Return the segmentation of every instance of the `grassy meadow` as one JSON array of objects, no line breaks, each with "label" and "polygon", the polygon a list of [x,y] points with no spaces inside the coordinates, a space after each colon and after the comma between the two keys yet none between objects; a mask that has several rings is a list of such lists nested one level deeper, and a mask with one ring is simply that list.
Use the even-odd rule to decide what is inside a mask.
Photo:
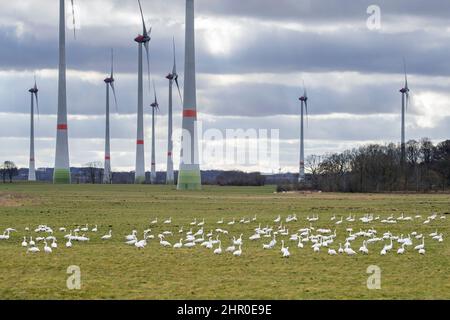
[{"label": "grassy meadow", "polygon": [[[200,192],[178,192],[171,187],[142,185],[74,185],[23,184],[0,184],[0,234],[8,227],[18,229],[8,240],[0,240],[0,299],[450,299],[450,219],[437,219],[426,225],[422,221],[433,212],[450,213],[450,196],[441,194],[412,195],[390,194],[274,194],[275,187],[251,188],[235,187],[206,187]],[[279,246],[272,250],[262,250],[262,244],[271,241],[266,239],[255,242],[248,241],[258,224],[275,226],[274,219],[280,214],[283,218],[296,212],[299,221],[286,224],[291,233],[310,225],[306,216],[319,215],[319,221],[312,224],[316,228],[337,229],[337,239],[332,246],[337,249],[340,242],[345,243],[346,228],[352,227],[356,231],[375,228],[380,236],[389,230],[396,235],[407,235],[414,231],[425,234],[426,255],[422,256],[409,247],[404,255],[396,255],[398,245],[394,244],[394,251],[385,256],[379,255],[383,243],[369,244],[370,254],[329,256],[324,249],[315,254],[308,243],[303,250],[285,237],[291,253],[289,260],[281,258]],[[151,240],[143,251],[124,244],[124,237],[137,228],[141,240],[143,230],[150,227],[150,221],[157,217],[160,223],[150,228],[155,236],[164,231],[172,231],[175,235],[166,239],[173,244],[180,239],[178,231],[181,226],[187,231],[195,217],[199,221],[205,218],[205,233],[220,227],[215,222],[224,217],[226,222],[244,217],[251,218],[256,214],[258,220],[249,224],[222,225],[230,234],[221,236],[223,250],[230,245],[232,236],[244,235],[243,255],[237,258],[230,254],[214,255],[211,250],[199,247],[179,250],[161,247],[158,239]],[[54,228],[59,247],[51,254],[29,254],[20,245],[24,235],[36,237],[35,232],[24,232],[26,226],[33,230],[42,223]],[[377,221],[367,224],[345,221],[349,214],[360,217],[369,212],[385,218],[392,214],[396,217],[402,214],[413,216],[420,214],[424,218],[387,225]],[[67,249],[63,237],[69,230],[87,224],[91,227],[98,225],[99,232],[86,234],[91,238],[87,244],[74,242],[73,248]],[[367,290],[367,267],[375,264],[382,269],[381,290]],[[73,264],[81,268],[81,290],[67,290],[67,268]],[[439,243],[427,236],[436,229],[444,234],[444,242]],[[343,223],[337,227],[330,219],[333,215],[345,217]],[[110,241],[99,240],[111,228],[114,235]],[[363,239],[359,238],[351,245],[356,252],[361,245]],[[172,225],[163,225],[162,221],[171,216]],[[59,227],[67,227],[66,233],[58,232]],[[414,245],[421,243],[414,239]]]}]

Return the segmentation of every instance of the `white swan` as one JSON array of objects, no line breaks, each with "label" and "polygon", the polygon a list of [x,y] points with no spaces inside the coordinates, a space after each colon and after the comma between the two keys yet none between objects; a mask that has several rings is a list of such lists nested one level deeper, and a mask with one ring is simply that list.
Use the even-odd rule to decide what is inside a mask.
[{"label": "white swan", "polygon": [[93,232],[97,232],[98,231],[98,227],[96,224],[95,227],[90,231]]},{"label": "white swan", "polygon": [[66,243],[66,247],[69,248],[73,247],[72,246],[72,243],[70,237],[69,239]]},{"label": "white swan", "polygon": [[28,247],[27,252],[34,253],[40,252],[40,249],[34,246],[33,246],[29,248]]},{"label": "white swan", "polygon": [[405,252],[405,243],[403,243],[401,247],[401,249],[400,247],[397,251],[397,254],[404,254]]},{"label": "white swan", "polygon": [[424,238],[422,238],[422,244],[415,246],[414,250],[417,250],[424,249],[425,245],[424,244]]},{"label": "white swan", "polygon": [[32,236],[30,236],[30,240],[29,245],[31,246],[35,246],[35,240],[34,242]]},{"label": "white swan", "polygon": [[109,230],[109,233],[101,237],[102,240],[110,240],[112,237],[112,230]]},{"label": "white swan", "polygon": [[218,248],[214,250],[214,254],[218,255],[222,254],[221,242],[219,239],[219,246]]},{"label": "white swan", "polygon": [[26,237],[22,238],[24,239],[22,243],[21,244],[22,247],[27,247],[28,245],[27,240],[26,242]]},{"label": "white swan", "polygon": [[337,255],[337,254],[336,250],[329,248],[328,250],[328,254],[331,255]]},{"label": "white swan", "polygon": [[166,224],[171,224],[172,223],[172,219],[170,216],[170,218],[164,221],[163,223]]},{"label": "white swan", "polygon": [[242,250],[241,245],[239,245],[239,249],[238,250],[233,252],[233,255],[236,256],[241,256],[242,254]]},{"label": "white swan", "polygon": [[52,249],[48,246],[46,241],[44,241],[44,252],[47,253],[52,253]]},{"label": "white swan", "polygon": [[51,245],[51,249],[52,248],[56,249],[57,247],[56,239],[53,239],[53,241]]},{"label": "white swan", "polygon": [[183,244],[182,239],[180,239],[180,241],[178,243],[174,244],[173,248],[175,249],[182,248]]}]

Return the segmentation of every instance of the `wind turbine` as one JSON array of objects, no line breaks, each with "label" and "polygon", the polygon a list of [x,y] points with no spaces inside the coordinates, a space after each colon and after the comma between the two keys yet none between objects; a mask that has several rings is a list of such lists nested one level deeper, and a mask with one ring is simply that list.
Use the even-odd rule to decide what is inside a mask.
[{"label": "wind turbine", "polygon": [[180,162],[177,190],[201,190],[201,177],[198,153],[197,113],[196,92],[196,77],[195,54],[195,41],[194,0],[186,0],[185,60],[184,85],[183,114],[182,129],[183,127],[182,136]]},{"label": "wind turbine", "polygon": [[[58,102],[57,125],[57,132],[55,156],[55,164],[53,178],[53,182],[56,184],[70,184],[71,180],[69,156],[68,136],[67,113],[66,75],[66,45],[65,30],[66,26],[65,7],[65,0],[60,0],[59,25],[59,66],[58,89]],[[75,1],[71,0],[73,17],[74,38],[76,34],[75,27],[74,2]]]},{"label": "wind turbine", "polygon": [[106,85],[106,121],[105,144],[105,152],[104,173],[103,182],[106,184],[111,184],[112,182],[111,160],[110,147],[110,90],[110,86],[113,93],[114,98],[116,107],[116,111],[118,109],[117,104],[117,100],[114,83],[115,79],[114,78],[114,58],[113,51],[111,48],[111,72],[110,77],[106,78],[104,81]]},{"label": "wind turbine", "polygon": [[308,115],[308,98],[306,88],[304,85],[304,94],[299,99],[301,102],[301,113],[300,146],[300,158],[299,179],[299,183],[301,183],[305,181],[305,165],[304,144],[304,116],[306,112],[306,118]]},{"label": "wind turbine", "polygon": [[35,79],[34,88],[28,89],[31,94],[31,112],[30,135],[30,148],[29,169],[29,173],[28,180],[31,181],[36,181],[35,166],[34,133],[34,100],[36,100],[36,109],[39,116],[38,95],[38,91],[39,91],[37,87],[36,78]]},{"label": "wind turbine", "polygon": [[178,79],[178,75],[176,69],[176,60],[175,41],[173,38],[173,55],[174,57],[172,73],[169,73],[166,77],[169,81],[169,97],[168,120],[168,142],[167,163],[166,184],[173,185],[174,183],[173,158],[173,136],[172,138],[173,130],[173,83],[175,82],[178,89],[178,92],[182,103],[181,93]]},{"label": "wind turbine", "polygon": [[155,115],[158,110],[159,112],[159,106],[156,92],[155,83],[153,82],[154,97],[154,101],[151,105],[152,111],[152,141],[151,170],[151,184],[155,184],[156,182],[157,177],[156,170],[156,147],[155,126]]},{"label": "wind turbine", "polygon": [[402,106],[401,127],[401,164],[404,165],[406,158],[406,150],[405,129],[405,120],[409,102],[409,94],[410,90],[408,86],[408,80],[406,67],[406,63],[404,62],[405,81],[405,85],[404,86],[400,91],[402,95]]},{"label": "wind turbine", "polygon": [[133,40],[138,43],[138,99],[137,122],[137,131],[136,154],[135,183],[145,183],[145,165],[144,142],[144,121],[143,98],[143,46],[145,47],[146,53],[148,72],[148,77],[150,82],[149,48],[151,29],[147,30],[140,0],[138,0],[139,7],[141,15],[143,28],[143,33]]}]

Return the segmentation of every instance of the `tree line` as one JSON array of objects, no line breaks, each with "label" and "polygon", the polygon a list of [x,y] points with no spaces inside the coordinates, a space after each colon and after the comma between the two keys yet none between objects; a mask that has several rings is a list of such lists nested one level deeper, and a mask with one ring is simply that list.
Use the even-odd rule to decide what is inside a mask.
[{"label": "tree line", "polygon": [[450,186],[450,139],[434,145],[429,138],[424,138],[419,141],[411,140],[406,143],[406,158],[402,161],[401,146],[392,143],[387,145],[371,144],[339,153],[334,153],[323,156],[313,155],[307,158],[306,165],[310,173],[306,183],[302,185],[296,185],[300,189],[306,187],[331,192],[384,192],[407,191],[423,192],[436,191],[446,191]]}]

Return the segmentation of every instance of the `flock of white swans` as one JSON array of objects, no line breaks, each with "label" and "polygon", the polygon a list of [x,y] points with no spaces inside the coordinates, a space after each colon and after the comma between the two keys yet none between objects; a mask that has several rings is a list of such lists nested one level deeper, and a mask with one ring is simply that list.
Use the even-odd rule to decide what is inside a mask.
[{"label": "flock of white swans", "polygon": [[[260,247],[265,250],[280,249],[280,257],[289,258],[294,246],[297,250],[304,250],[311,249],[315,253],[325,252],[329,255],[346,255],[351,256],[359,254],[366,255],[373,251],[383,256],[391,253],[401,255],[409,251],[423,255],[426,253],[425,240],[441,243],[445,240],[443,233],[438,231],[439,224],[444,222],[447,216],[434,213],[423,219],[421,215],[409,216],[402,214],[396,217],[392,215],[383,219],[372,214],[366,214],[359,218],[351,214],[347,217],[333,215],[327,225],[335,226],[333,231],[329,228],[319,228],[319,215],[305,217],[309,226],[292,231],[299,219],[296,214],[290,215],[283,219],[280,215],[274,218],[272,226],[261,227],[261,223],[255,228],[258,223],[256,214],[253,218],[246,218],[226,222],[221,218],[209,232],[204,219],[200,220],[195,219],[185,228],[172,226],[172,217],[159,223],[157,218],[149,222],[149,228],[143,231],[142,238],[138,238],[138,230],[132,230],[130,234],[122,237],[124,245],[133,246],[138,249],[145,249],[152,240],[159,239],[159,245],[165,248],[177,250],[199,247],[211,250],[214,255],[229,254],[238,257],[244,254],[243,250],[244,242],[261,242]],[[40,246],[44,253],[51,254],[58,248],[58,240],[53,229],[46,225],[41,225],[34,229],[34,238],[32,230],[28,227],[23,230],[27,233],[20,245],[29,253],[37,253],[41,252]],[[61,227],[56,230],[64,238],[65,248],[72,248],[74,243],[88,243],[91,236],[103,241],[110,241],[113,237],[113,231],[109,230],[105,235],[97,237],[99,230],[97,225],[90,228],[88,224],[68,231],[66,227]],[[408,222],[415,222],[415,226],[435,224],[436,228],[434,232],[426,234],[413,231],[404,234],[396,235],[389,231],[379,234],[375,228],[370,226],[376,222],[385,226],[403,223],[406,229]],[[248,225],[253,224],[250,236],[244,240],[244,233],[231,236],[230,232],[236,224]],[[0,237],[0,241],[13,241],[12,235],[19,232],[13,228],[7,228]],[[368,228],[355,231],[349,226],[344,229],[343,224],[350,224],[355,222],[361,223]],[[336,242],[338,228],[345,234],[344,241]],[[167,229],[157,235],[152,233],[152,228]],[[222,238],[227,238],[230,246],[222,248]],[[357,252],[355,245],[358,238],[362,239],[362,243]],[[377,250],[373,245],[380,242],[381,251]]]}]

